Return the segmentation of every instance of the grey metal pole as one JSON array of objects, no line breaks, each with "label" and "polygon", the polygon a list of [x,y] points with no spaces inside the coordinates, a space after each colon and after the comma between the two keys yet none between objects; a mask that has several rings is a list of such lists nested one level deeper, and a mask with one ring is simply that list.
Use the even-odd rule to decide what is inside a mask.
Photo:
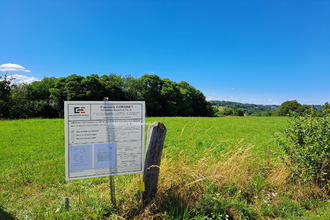
[{"label": "grey metal pole", "polygon": [[110,187],[111,201],[114,207],[115,205],[116,207],[115,189],[115,185],[114,176],[110,176]]},{"label": "grey metal pole", "polygon": [[[112,177],[110,173],[110,178],[109,177],[110,183],[110,191],[111,203],[114,205],[112,206],[116,206],[115,190],[115,182],[114,177],[113,175]],[[105,102],[109,101],[109,98],[108,97],[104,97],[103,101]]]}]

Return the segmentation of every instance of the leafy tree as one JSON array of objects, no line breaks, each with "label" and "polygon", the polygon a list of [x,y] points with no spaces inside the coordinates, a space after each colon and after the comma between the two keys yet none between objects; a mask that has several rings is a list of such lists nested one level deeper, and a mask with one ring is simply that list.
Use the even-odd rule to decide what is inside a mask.
[{"label": "leafy tree", "polygon": [[330,114],[330,105],[327,101],[322,107],[322,111],[325,113]]},{"label": "leafy tree", "polygon": [[169,116],[177,116],[179,115],[179,111],[183,108],[181,105],[180,101],[182,100],[183,96],[180,92],[180,90],[176,83],[168,79],[164,79],[164,85],[162,88],[161,93],[164,98],[165,102],[166,103],[163,103],[164,110],[164,115]]},{"label": "leafy tree", "polygon": [[229,116],[229,115],[233,115],[233,110],[229,108],[224,108],[224,115]]},{"label": "leafy tree", "polygon": [[182,81],[178,83],[178,87],[180,90],[181,95],[182,93],[182,99],[180,103],[179,110],[179,116],[194,116],[194,110],[192,104],[193,101],[191,95],[191,87],[186,81]]},{"label": "leafy tree", "polygon": [[141,101],[142,99],[142,95],[140,90],[139,83],[137,79],[129,75],[123,78],[123,84],[121,88],[125,95],[125,100],[134,101]]},{"label": "leafy tree", "polygon": [[244,116],[244,110],[240,108],[239,107],[236,111],[236,116]]},{"label": "leafy tree", "polygon": [[99,87],[104,89],[104,90],[102,94],[98,99],[98,100],[102,100],[104,97],[108,97],[110,101],[111,100],[113,101],[117,100],[118,101],[131,100],[126,97],[126,94],[124,90],[125,86],[125,81],[120,75],[110,74],[109,75],[105,75],[101,76],[100,81],[101,86]]},{"label": "leafy tree", "polygon": [[296,113],[301,116],[302,116],[308,113],[311,109],[311,107],[307,105],[303,105],[299,106],[296,110]]},{"label": "leafy tree", "polygon": [[192,116],[212,116],[214,115],[214,111],[213,111],[211,102],[207,102],[205,97],[203,93],[198,90],[184,81],[183,81],[178,84],[180,88],[181,92],[184,96],[184,101],[186,101],[191,104],[190,105],[192,109],[189,109],[190,111],[192,110],[193,112]]},{"label": "leafy tree", "polygon": [[142,99],[145,100],[146,104],[147,115],[152,116],[163,116],[162,108],[165,101],[162,96],[161,91],[164,85],[164,82],[159,76],[155,75],[151,75],[145,74],[138,80],[140,88]]},{"label": "leafy tree", "polygon": [[14,78],[9,78],[7,74],[3,74],[5,75],[0,75],[0,117],[4,118],[8,118],[10,116],[11,102],[11,86],[13,79]]},{"label": "leafy tree", "polygon": [[301,105],[300,103],[299,103],[295,100],[290,100],[292,101],[287,101],[283,102],[277,110],[277,112],[279,116],[283,116],[290,115],[291,113],[296,111]]},{"label": "leafy tree", "polygon": [[27,90],[26,89],[27,94],[27,98],[31,100],[49,100],[50,94],[50,89],[54,87],[57,80],[55,77],[45,77],[40,81],[35,81],[30,84],[24,84]]},{"label": "leafy tree", "polygon": [[244,110],[240,108],[237,108],[235,104],[232,109],[233,114],[232,112],[232,114],[235,116],[244,116]]},{"label": "leafy tree", "polygon": [[27,98],[27,88],[26,84],[14,84],[16,85],[12,85],[11,92],[11,101],[12,99],[11,106],[10,117],[13,118],[26,118],[33,117],[33,114],[34,110],[32,105],[32,101]]},{"label": "leafy tree", "polygon": [[268,117],[272,116],[272,112],[271,114],[270,110],[267,110],[263,112],[262,111],[261,116],[265,117]]},{"label": "leafy tree", "polygon": [[84,98],[82,98],[86,100],[97,101],[102,101],[105,96],[105,89],[104,85],[100,82],[99,76],[97,74],[93,74],[91,75],[86,77],[82,80],[81,81],[82,86],[83,84],[84,90]]},{"label": "leafy tree", "polygon": [[57,113],[52,107],[50,103],[50,94],[51,96],[50,90],[54,87],[57,80],[55,77],[45,77],[40,81],[35,81],[30,84],[23,84],[25,85],[27,94],[26,95],[26,99],[30,101],[30,108],[34,109],[33,110],[30,114],[29,118],[30,117],[41,117],[52,118],[57,117]]},{"label": "leafy tree", "polygon": [[217,111],[216,113],[215,111],[214,117],[223,117],[226,116],[222,113],[224,112]]},{"label": "leafy tree", "polygon": [[64,115],[64,101],[71,101],[86,100],[85,96],[86,94],[85,89],[82,83],[84,77],[74,74],[67,77],[62,77],[58,79],[55,83],[55,84],[54,88],[50,89],[50,103],[53,109],[58,112],[58,117],[63,117]]},{"label": "leafy tree", "polygon": [[211,103],[206,101],[204,95],[198,90],[184,81],[176,83],[168,79],[162,79],[156,75],[145,75],[138,79],[128,76],[124,77],[114,74],[104,75],[100,77],[95,73],[86,77],[73,74],[67,77],[55,78],[53,77],[49,78],[45,77],[43,80],[34,82],[30,84],[23,84],[11,85],[11,81],[7,76],[1,77],[5,79],[0,82],[0,102],[1,106],[0,113],[0,117],[16,118],[43,117],[51,118],[64,116],[64,101],[93,100],[101,100],[105,97],[109,97],[110,100],[124,101],[125,100],[145,100],[147,109],[148,116],[213,116],[214,111]]}]

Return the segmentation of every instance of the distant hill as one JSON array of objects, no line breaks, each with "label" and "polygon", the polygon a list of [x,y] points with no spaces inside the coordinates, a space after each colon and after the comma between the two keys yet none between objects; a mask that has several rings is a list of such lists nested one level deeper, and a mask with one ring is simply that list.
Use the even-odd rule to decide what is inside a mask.
[{"label": "distant hill", "polygon": [[247,108],[249,107],[258,108],[275,109],[279,107],[281,105],[270,105],[252,104],[244,103],[228,101],[225,101],[211,100],[212,104],[215,105],[225,107],[229,107],[236,106],[238,108]]},{"label": "distant hill", "polygon": [[[212,100],[210,101],[214,107],[224,107],[232,109],[235,108],[239,108],[243,109],[244,113],[248,116],[253,114],[254,115],[261,115],[261,113],[266,112],[266,111],[271,113],[275,111],[280,105],[268,105],[252,104],[227,101]],[[314,107],[318,110],[322,109],[322,106],[320,105],[314,105]],[[310,106],[312,105],[307,105]]]},{"label": "distant hill", "polygon": [[246,115],[259,114],[266,111],[272,112],[276,111],[274,110],[280,106],[278,105],[268,105],[252,104],[235,102],[229,101],[225,101],[211,100],[212,105],[218,107],[236,108],[240,108],[244,110],[244,112]]}]

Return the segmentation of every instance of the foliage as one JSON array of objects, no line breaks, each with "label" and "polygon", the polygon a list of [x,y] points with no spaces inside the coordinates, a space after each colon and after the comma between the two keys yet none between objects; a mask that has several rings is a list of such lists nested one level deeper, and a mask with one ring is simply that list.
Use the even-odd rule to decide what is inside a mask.
[{"label": "foliage", "polygon": [[240,108],[236,109],[236,107],[233,112],[233,115],[236,116],[244,116],[244,110]]},{"label": "foliage", "polygon": [[305,114],[312,106],[317,112],[317,116],[322,117],[326,112],[330,112],[330,110],[328,111],[325,109],[330,109],[330,105],[326,102],[323,107],[320,105],[312,105],[314,106],[306,105],[302,105],[295,100],[287,101],[281,104],[281,106],[275,105],[260,105],[234,102],[226,101],[211,101],[212,105],[216,112],[214,116],[218,117],[227,116],[256,116],[260,117],[260,116],[264,117],[277,116],[286,116],[290,114],[290,112],[296,112],[301,116]]},{"label": "foliage", "polygon": [[287,101],[283,102],[280,106],[276,111],[279,116],[285,116],[289,115],[293,112],[295,112],[300,106],[301,108],[301,104],[299,103],[295,100],[290,100],[292,101]]},{"label": "foliage", "polygon": [[298,115],[302,116],[306,114],[310,111],[311,107],[307,105],[302,105],[298,107],[295,111]]},{"label": "foliage", "polygon": [[4,118],[9,116],[10,109],[11,103],[10,94],[11,90],[11,86],[12,82],[13,79],[8,77],[6,73],[5,75],[0,76],[0,118]]},{"label": "foliage", "polygon": [[322,111],[326,114],[330,114],[330,104],[328,102],[324,102],[326,103],[322,106]]},{"label": "foliage", "polygon": [[[275,109],[279,107],[280,106],[274,105],[262,105],[250,104],[244,103],[246,104],[236,102],[224,101],[211,101],[213,106],[218,110],[220,115],[227,115],[242,116],[246,115],[247,116],[270,116],[274,113]],[[263,113],[266,112],[268,113]]]},{"label": "foliage", "polygon": [[288,127],[282,131],[282,136],[278,137],[279,142],[288,156],[289,156],[289,166],[293,175],[307,181],[313,180],[329,189],[330,173],[330,160],[329,162],[330,154],[330,118],[326,114],[322,117],[316,117],[316,111],[312,108],[308,113],[303,116],[300,116],[294,112],[290,119]]},{"label": "foliage", "polygon": [[138,79],[128,76],[123,77],[120,75],[110,74],[99,77],[96,73],[85,77],[73,74],[67,77],[53,78],[45,77],[43,80],[34,82],[30,84],[12,84],[12,80],[5,75],[0,83],[0,118],[33,118],[38,117],[49,118],[64,117],[64,101],[78,101],[82,100],[97,101],[101,101],[104,97],[108,97],[112,101],[146,101],[147,115],[150,116],[213,116],[214,111],[210,102],[207,102],[205,96],[198,90],[184,81],[177,83],[167,79],[162,79],[156,75],[144,75]]}]

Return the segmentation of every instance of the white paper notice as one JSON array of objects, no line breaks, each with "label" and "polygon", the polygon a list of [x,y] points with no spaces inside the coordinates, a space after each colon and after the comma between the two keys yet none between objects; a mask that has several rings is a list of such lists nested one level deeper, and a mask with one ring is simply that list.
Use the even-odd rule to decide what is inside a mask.
[{"label": "white paper notice", "polygon": [[106,144],[95,144],[94,147],[94,156],[95,168],[115,168],[115,161],[116,157],[115,150],[115,143],[110,143]]},{"label": "white paper notice", "polygon": [[70,180],[97,177],[102,176],[117,175],[143,172],[145,128],[145,102],[99,102],[89,101],[85,102],[79,101],[69,101],[65,103],[65,123],[66,157],[66,179]]},{"label": "white paper notice", "polygon": [[73,145],[71,146],[70,147],[70,170],[73,171],[78,171],[92,169],[92,145]]}]

